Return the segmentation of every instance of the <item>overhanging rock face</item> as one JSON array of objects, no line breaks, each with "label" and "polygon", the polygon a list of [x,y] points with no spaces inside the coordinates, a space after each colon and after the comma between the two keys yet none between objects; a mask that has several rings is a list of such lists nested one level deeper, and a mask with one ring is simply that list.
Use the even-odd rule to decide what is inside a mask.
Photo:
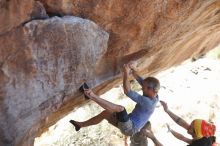
[{"label": "overhanging rock face", "polygon": [[[51,14],[58,14],[63,15],[68,14],[90,19],[106,30],[110,35],[107,52],[105,55],[106,64],[114,64],[111,68],[118,71],[117,67],[125,61],[132,59],[139,61],[141,66],[139,70],[143,73],[152,73],[157,72],[169,67],[177,64],[191,57],[203,54],[215,46],[220,42],[219,36],[220,10],[220,2],[216,0],[203,1],[199,0],[168,0],[170,1],[158,0],[153,1],[145,0],[136,1],[130,0],[111,0],[107,1],[97,0],[80,0],[76,1],[66,0],[59,0],[55,1],[47,0],[41,0],[47,10]],[[105,73],[107,69],[102,67],[99,72]]]},{"label": "overhanging rock face", "polygon": [[[220,43],[220,0],[171,0],[167,1],[157,0],[153,1],[145,0],[136,1],[132,0],[110,0],[106,1],[100,0],[80,0],[76,1],[68,0],[40,0],[42,2],[22,0],[18,2],[15,0],[8,1],[4,0],[0,2],[0,8],[1,12],[0,17],[0,105],[0,145],[8,146],[12,145],[23,146],[28,146],[33,145],[34,138],[45,130],[76,107],[85,101],[77,90],[83,81],[87,81],[98,93],[102,93],[117,84],[121,82],[120,72],[121,66],[125,63],[131,60],[137,60],[139,71],[144,75],[150,75],[170,67],[178,64],[187,59],[204,53],[213,48]],[[56,17],[48,18],[46,12],[50,15],[72,15],[74,16]]]}]

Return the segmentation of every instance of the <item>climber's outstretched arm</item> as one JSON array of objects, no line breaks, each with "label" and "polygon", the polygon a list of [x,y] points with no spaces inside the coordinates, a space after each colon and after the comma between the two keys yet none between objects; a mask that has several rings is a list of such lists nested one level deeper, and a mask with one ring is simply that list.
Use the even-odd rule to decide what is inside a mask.
[{"label": "climber's outstretched arm", "polygon": [[151,130],[143,130],[142,133],[147,137],[151,139],[155,145],[156,146],[163,146],[160,142],[155,136]]},{"label": "climber's outstretched arm", "polygon": [[129,68],[128,64],[125,64],[123,67],[123,86],[124,92],[127,96],[128,93],[131,89],[129,79],[130,68]]},{"label": "climber's outstretched arm", "polygon": [[156,137],[154,137],[150,139],[153,141],[153,142],[155,146],[163,146]]},{"label": "climber's outstretched arm", "polygon": [[137,80],[140,85],[142,86],[143,84],[144,79],[137,73],[136,68],[136,67],[133,62],[129,62],[128,64],[132,72],[133,77]]},{"label": "climber's outstretched arm", "polygon": [[140,85],[143,86],[143,83],[144,79],[138,74],[136,70],[132,69],[132,73],[133,77],[137,80]]},{"label": "climber's outstretched arm", "polygon": [[170,131],[172,134],[174,136],[178,139],[187,143],[190,144],[192,143],[192,139],[187,138],[185,137],[181,134],[171,129],[170,130]]},{"label": "climber's outstretched arm", "polygon": [[160,101],[163,107],[165,112],[179,125],[185,129],[186,129],[187,131],[190,126],[186,121],[175,114],[168,109],[167,103],[163,102],[165,101]]}]

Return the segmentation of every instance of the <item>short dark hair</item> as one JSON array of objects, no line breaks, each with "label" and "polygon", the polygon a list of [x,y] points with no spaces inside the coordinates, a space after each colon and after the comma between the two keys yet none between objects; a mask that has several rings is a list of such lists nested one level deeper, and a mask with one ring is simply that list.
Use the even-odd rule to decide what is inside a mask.
[{"label": "short dark hair", "polygon": [[143,80],[146,82],[147,82],[149,88],[152,88],[154,91],[155,92],[157,93],[159,91],[160,87],[160,83],[158,79],[154,77],[147,77],[147,78]]}]

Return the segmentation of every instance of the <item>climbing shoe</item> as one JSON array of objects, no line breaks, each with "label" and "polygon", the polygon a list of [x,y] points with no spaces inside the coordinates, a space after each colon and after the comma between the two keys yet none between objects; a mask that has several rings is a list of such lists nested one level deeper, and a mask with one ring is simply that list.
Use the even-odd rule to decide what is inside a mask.
[{"label": "climbing shoe", "polygon": [[[84,83],[80,86],[79,91],[83,93],[84,93],[85,90],[90,88],[89,87],[86,83]],[[91,99],[86,95],[84,94],[85,99]]]},{"label": "climbing shoe", "polygon": [[81,127],[77,124],[75,124],[77,123],[73,120],[68,121],[74,126],[76,131],[79,131]]}]

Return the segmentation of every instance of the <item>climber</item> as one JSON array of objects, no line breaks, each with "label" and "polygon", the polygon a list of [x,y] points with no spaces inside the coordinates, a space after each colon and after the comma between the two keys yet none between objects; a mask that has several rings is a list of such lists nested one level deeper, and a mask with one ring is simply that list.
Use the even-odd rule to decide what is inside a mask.
[{"label": "climber", "polygon": [[[136,102],[136,106],[130,114],[127,114],[125,107],[110,102],[103,99],[98,96],[90,89],[85,89],[84,93],[85,95],[105,109],[104,111],[92,118],[86,121],[82,122],[75,121],[70,119],[70,123],[74,125],[76,131],[80,131],[80,128],[98,124],[99,123],[104,119],[105,119],[111,124],[120,129],[123,134],[129,136],[133,135],[139,131],[147,122],[154,111],[155,108],[158,101],[159,101],[157,92],[158,93],[160,86],[159,80],[153,77],[147,77],[147,78],[143,80],[137,73],[131,63],[123,65],[123,85],[124,93],[135,102]],[[136,80],[139,82],[142,87],[143,95],[141,95],[136,92],[131,90],[130,83],[128,78],[131,72]]]},{"label": "climber", "polygon": [[[186,132],[192,136],[192,139],[187,138],[182,135],[179,133],[173,130],[168,126],[168,129],[176,138],[189,144],[188,146],[213,146],[216,144],[215,141],[216,137],[214,136],[216,128],[214,124],[213,123],[209,123],[204,120],[198,119],[193,120],[191,123],[192,124],[189,124],[184,120],[178,116],[176,115],[168,109],[167,103],[163,102],[165,101],[160,101],[163,107],[165,112],[179,125],[188,131]],[[144,134],[147,136],[152,138],[156,138],[155,137],[152,132],[153,131],[148,131]]]},{"label": "climber", "polygon": [[[144,135],[144,131],[147,130],[151,130],[151,125],[150,121],[148,121],[141,130],[130,137],[130,146],[146,146],[148,145],[148,141],[146,135]],[[128,146],[127,140],[127,136],[125,136],[125,146]]]}]

